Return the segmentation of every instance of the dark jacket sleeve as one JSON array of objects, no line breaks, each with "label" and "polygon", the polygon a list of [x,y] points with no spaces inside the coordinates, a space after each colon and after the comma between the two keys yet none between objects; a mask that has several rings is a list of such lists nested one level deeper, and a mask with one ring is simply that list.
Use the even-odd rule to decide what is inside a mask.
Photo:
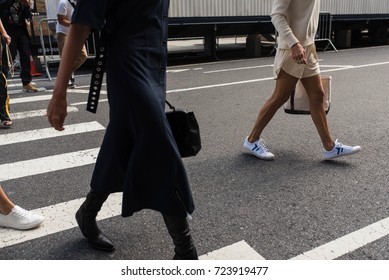
[{"label": "dark jacket sleeve", "polygon": [[28,7],[26,6],[22,6],[22,10],[21,13],[23,18],[26,19],[30,19],[31,17],[31,11],[29,5]]},{"label": "dark jacket sleeve", "polygon": [[77,23],[87,25],[95,29],[100,29],[104,26],[105,22],[105,17],[107,6],[110,2],[109,0],[81,0],[77,2],[77,6],[73,13],[72,18],[72,23]]},{"label": "dark jacket sleeve", "polygon": [[19,0],[0,0],[0,8],[6,8],[10,6],[14,3],[18,1]]}]

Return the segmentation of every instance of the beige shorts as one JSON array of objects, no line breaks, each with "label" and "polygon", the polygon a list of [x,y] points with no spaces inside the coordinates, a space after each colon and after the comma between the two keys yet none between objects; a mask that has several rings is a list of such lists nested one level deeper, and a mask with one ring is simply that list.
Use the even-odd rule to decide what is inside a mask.
[{"label": "beige shorts", "polygon": [[305,48],[307,59],[307,64],[299,64],[294,61],[291,55],[290,49],[277,49],[276,55],[274,60],[273,73],[274,79],[277,79],[281,69],[290,75],[300,79],[303,78],[314,76],[320,73],[318,58],[315,44],[311,44]]}]

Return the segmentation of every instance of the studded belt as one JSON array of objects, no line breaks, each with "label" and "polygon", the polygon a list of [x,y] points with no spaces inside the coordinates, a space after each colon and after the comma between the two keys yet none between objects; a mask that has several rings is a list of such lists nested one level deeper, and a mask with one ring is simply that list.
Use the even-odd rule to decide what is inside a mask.
[{"label": "studded belt", "polygon": [[94,64],[95,64],[92,72],[92,76],[90,86],[86,110],[93,113],[96,113],[102,84],[102,81],[105,69],[106,55],[107,55],[106,48],[102,43],[97,50]]}]

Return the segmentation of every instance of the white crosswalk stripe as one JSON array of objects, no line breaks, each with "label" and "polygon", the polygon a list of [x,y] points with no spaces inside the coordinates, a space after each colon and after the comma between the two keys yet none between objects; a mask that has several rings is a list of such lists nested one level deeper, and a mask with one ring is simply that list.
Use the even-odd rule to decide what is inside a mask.
[{"label": "white crosswalk stripe", "polygon": [[33,159],[0,165],[0,170],[2,171],[0,175],[0,181],[3,182],[8,180],[41,174],[71,168],[82,166],[94,163],[98,153],[99,148],[85,150],[62,154]]},{"label": "white crosswalk stripe", "polygon": [[[36,158],[20,161],[5,163],[0,165],[0,181],[2,184],[6,181],[16,179],[83,166],[95,163],[99,148],[94,148]],[[41,213],[45,218],[45,222],[37,229],[30,231],[21,231],[0,227],[0,248],[17,244],[75,227],[74,213],[84,198],[64,202],[33,210],[34,212]],[[101,131],[106,128],[97,121],[90,121],[66,125],[64,131],[56,131],[47,124],[47,128],[34,129],[26,131],[14,132],[11,130],[3,130],[0,136],[0,146],[5,147],[8,145],[24,143],[33,143],[33,141],[77,135],[86,134],[95,131]],[[120,214],[120,200],[118,196],[112,195],[99,215],[99,219],[108,218]],[[13,120],[26,120],[36,117],[44,117],[46,114],[46,108],[29,111],[11,111],[11,116]],[[19,97],[11,97],[10,104],[14,105],[42,101],[48,101],[52,97],[51,92],[49,94]],[[75,105],[67,106],[68,113],[77,113],[79,110],[76,106],[87,102],[76,102]]]},{"label": "white crosswalk stripe", "polygon": [[[36,117],[46,116],[47,112],[47,109],[39,109],[41,110],[36,110],[28,111],[13,113],[11,111],[11,117],[13,120],[17,120],[29,118]],[[73,106],[68,106],[67,108],[67,112],[78,112],[79,110],[79,109]]]},{"label": "white crosswalk stripe", "polygon": [[11,105],[16,104],[32,102],[48,100],[50,100],[52,95],[51,94],[49,95],[42,95],[32,96],[16,98],[10,98],[10,103]]},{"label": "white crosswalk stripe", "polygon": [[81,123],[72,125],[68,125],[64,126],[64,131],[57,131],[52,128],[39,129],[22,132],[13,133],[2,135],[0,135],[0,145],[7,145],[17,143],[27,142],[36,140],[52,138],[57,137],[62,137],[68,135],[83,133],[106,129],[102,125],[95,121],[91,121],[93,122]]},{"label": "white crosswalk stripe", "polygon": [[[12,180],[94,164],[96,160],[99,148],[91,147],[90,148],[66,153],[62,153],[20,161],[9,162],[0,164],[0,183]],[[74,217],[76,211],[85,198],[80,198],[55,204],[32,210],[45,217],[45,221],[39,228],[29,231],[21,231],[10,229],[0,228],[0,248],[4,248],[47,236],[77,227]],[[333,241],[296,256],[291,259],[335,259],[340,257],[376,240],[389,235],[389,217],[350,233]],[[0,135],[0,146],[4,147],[8,145],[23,143],[30,143],[34,141],[46,139],[64,137],[72,135],[84,135],[91,132],[105,130],[104,126],[96,121],[66,125],[64,131],[59,132],[49,127],[19,132],[4,130]],[[201,260],[265,260],[262,256],[244,240],[235,243],[200,256]],[[111,218],[121,214],[121,194],[111,194],[98,215],[98,220]],[[14,120],[23,120],[35,117],[42,117],[46,115],[46,109],[10,113]],[[11,98],[11,104],[21,104],[40,101],[46,101],[51,98],[51,94]],[[75,106],[84,105],[85,101],[71,103],[68,107],[68,113],[76,113],[80,110]],[[85,94],[90,91],[86,89],[75,89],[68,91],[77,94]],[[179,91],[188,91],[194,88],[178,90]],[[108,101],[103,99],[99,102]]]},{"label": "white crosswalk stripe", "polygon": [[[30,231],[20,231],[12,229],[0,228],[0,248],[2,248],[31,240],[55,233],[73,228],[77,226],[74,215],[81,204],[84,200],[84,198],[80,198],[75,200],[64,202],[33,210],[36,213],[45,217],[45,220],[40,227]],[[112,194],[104,204],[102,210],[98,213],[97,221],[119,215],[121,211],[121,194]]]},{"label": "white crosswalk stripe", "polygon": [[[6,228],[0,228],[0,248],[3,248],[50,235],[77,227],[74,215],[84,198],[81,198],[51,205],[42,208],[31,210],[45,217],[45,221],[39,228],[29,231],[22,231]],[[0,182],[42,174],[66,169],[73,168],[95,163],[99,148],[90,149],[54,155],[9,163],[0,165]],[[0,146],[29,142],[58,137],[65,137],[71,135],[91,132],[106,129],[100,123],[93,121],[91,122],[81,123],[64,126],[65,130],[60,132],[56,131],[52,128],[35,129],[27,131],[4,134],[0,135]],[[231,259],[238,256],[244,259],[265,259],[258,254],[246,242],[242,241],[199,257],[202,259]],[[120,215],[121,211],[121,193],[117,194],[111,194],[96,219],[101,220]],[[11,104],[18,104],[50,100],[51,94],[32,96],[15,98],[11,98]],[[11,113],[14,120],[28,119],[34,117],[41,117],[46,115],[46,109],[32,111],[16,112]],[[72,103],[68,108],[68,113],[80,111],[75,106],[86,104],[86,101]],[[87,89],[73,89],[72,93],[88,93]],[[106,99],[101,99],[100,102],[108,101]]]}]

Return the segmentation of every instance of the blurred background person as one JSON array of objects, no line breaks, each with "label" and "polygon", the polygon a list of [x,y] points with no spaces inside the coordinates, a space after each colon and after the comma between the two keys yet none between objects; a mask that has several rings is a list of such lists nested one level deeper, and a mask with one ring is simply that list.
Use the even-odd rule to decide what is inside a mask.
[{"label": "blurred background person", "polygon": [[91,181],[91,189],[76,214],[76,219],[82,233],[92,247],[100,250],[111,251],[115,249],[115,244],[97,227],[96,216],[111,193],[123,192],[122,206],[122,217],[128,217],[143,209],[152,209],[161,213],[165,224],[174,244],[174,259],[199,259],[191,234],[188,218],[194,211],[194,203],[185,168],[165,114],[168,12],[169,0],[155,0],[151,1],[135,0],[128,1],[118,0],[83,0],[78,2],[72,18],[72,22],[65,44],[52,97],[47,110],[48,121],[57,130],[62,131],[67,112],[67,86],[75,62],[92,29],[101,31],[102,36],[98,50],[102,52],[96,55],[97,64],[94,70],[91,97],[87,107],[92,113],[98,99],[93,95],[101,85],[104,66],[107,73],[106,79],[109,103],[109,121],[94,169]]},{"label": "blurred background person", "polygon": [[[28,27],[31,17],[31,4],[29,0],[0,0],[0,15],[4,26],[12,40],[9,46],[11,52],[12,60],[15,60],[17,53],[19,53],[21,70],[20,76],[23,85],[23,89],[28,92],[37,92],[38,88],[31,82],[32,80],[30,60],[31,54],[31,45],[30,36],[28,32]],[[3,63],[3,72],[6,76],[9,71],[7,63]],[[3,61],[5,57],[3,54]]]},{"label": "blurred background person", "polygon": [[[2,72],[0,75],[0,119],[2,126],[6,127],[10,127],[12,125],[12,121],[9,110],[9,96],[7,90],[7,81],[5,76]],[[3,44],[3,40],[5,45],[9,45],[11,41],[11,38],[7,33],[3,25],[1,19],[0,22],[0,31],[1,35],[0,46],[0,54],[2,53]],[[2,66],[2,56],[0,55],[0,70]]]},{"label": "blurred background person", "polygon": [[[77,2],[76,0],[72,1],[73,0],[60,0],[58,4],[57,12],[57,16],[58,22],[57,20],[56,30],[58,42],[58,47],[61,56],[65,42],[68,32],[71,21],[71,19],[75,6]],[[85,45],[84,45],[79,56],[78,57],[73,67],[71,77],[68,84],[68,87],[73,88],[75,87],[75,80],[74,71],[78,69],[85,61],[87,58],[87,53]]]}]

